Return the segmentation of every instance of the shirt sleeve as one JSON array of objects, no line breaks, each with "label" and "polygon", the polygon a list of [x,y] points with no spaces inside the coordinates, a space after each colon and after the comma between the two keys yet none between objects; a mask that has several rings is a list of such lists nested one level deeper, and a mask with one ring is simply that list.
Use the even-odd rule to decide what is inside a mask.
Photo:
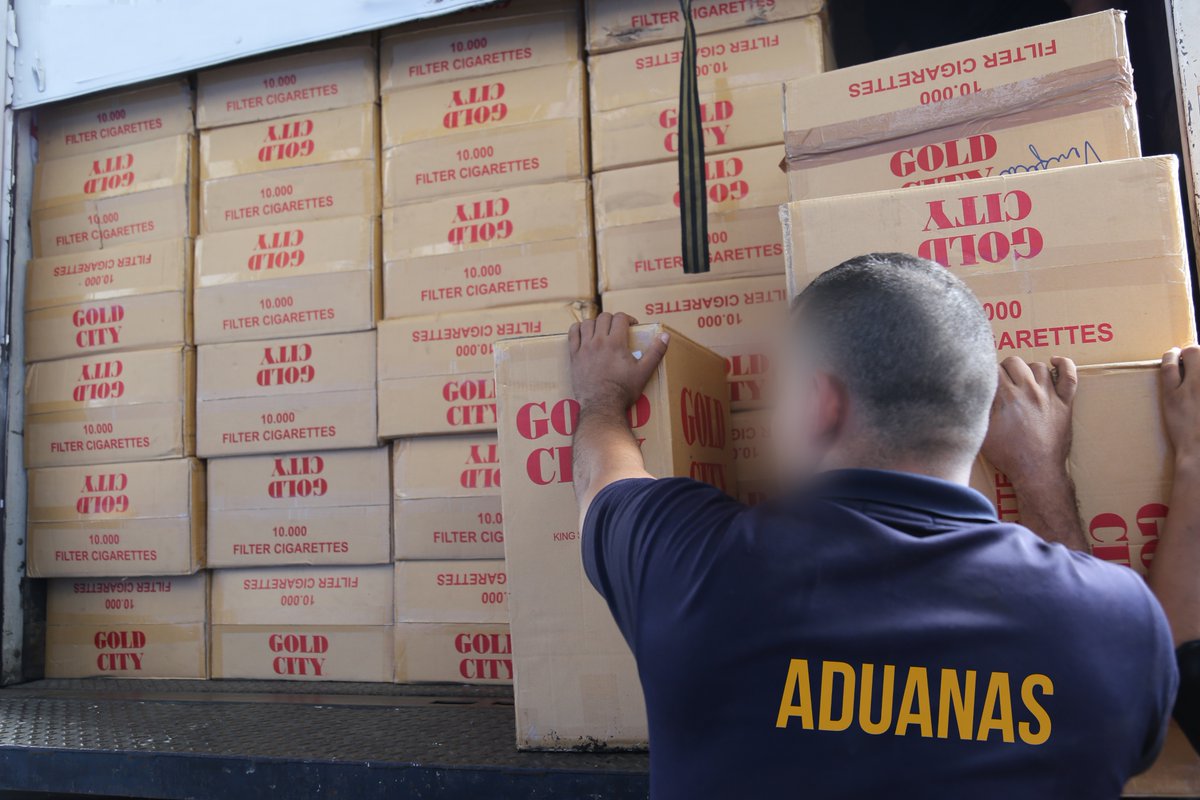
[{"label": "shirt sleeve", "polygon": [[1145,584],[1139,582],[1139,588],[1148,610],[1145,626],[1150,640],[1147,645],[1148,669],[1144,686],[1148,695],[1144,701],[1149,712],[1144,747],[1134,774],[1140,774],[1151,767],[1163,749],[1179,686],[1179,676],[1172,634],[1164,612]]},{"label": "shirt sleeve", "polygon": [[[605,599],[628,645],[637,654],[638,619],[647,601],[682,597],[712,562],[714,551],[737,516],[747,508],[715,487],[686,478],[648,479],[617,480],[600,491],[589,506],[583,529],[582,553],[585,570],[590,582]],[[646,586],[654,587],[648,599]]]}]

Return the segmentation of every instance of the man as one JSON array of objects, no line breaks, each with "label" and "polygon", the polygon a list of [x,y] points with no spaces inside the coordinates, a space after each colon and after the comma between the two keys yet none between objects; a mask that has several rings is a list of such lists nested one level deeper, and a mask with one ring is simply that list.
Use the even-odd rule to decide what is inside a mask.
[{"label": "man", "polygon": [[[964,485],[986,431],[997,384],[994,343],[984,312],[966,287],[940,265],[899,254],[875,254],[848,261],[818,278],[795,302],[773,437],[795,491],[773,503],[750,510],[712,488],[686,479],[650,479],[624,416],[667,348],[664,341],[638,359],[628,352],[629,317],[604,315],[574,328],[570,338],[574,387],[581,408],[575,441],[575,483],[583,521],[585,566],[637,658],[649,715],[653,798],[845,797],[1116,798],[1128,778],[1148,766],[1159,750],[1177,682],[1170,633],[1160,607],[1135,573],[1046,542],[1020,526],[999,523],[987,500]],[[1065,470],[1075,367],[1061,359],[1057,384],[1050,368],[1006,365],[1008,407],[999,405],[988,453],[1014,482],[1024,513],[1069,539],[1081,537]]]}]

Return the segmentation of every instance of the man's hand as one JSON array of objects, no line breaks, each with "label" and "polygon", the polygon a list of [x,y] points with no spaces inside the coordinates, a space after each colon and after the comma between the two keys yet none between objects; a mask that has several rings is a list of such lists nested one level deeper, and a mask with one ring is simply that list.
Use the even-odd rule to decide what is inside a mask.
[{"label": "man's hand", "polygon": [[637,321],[623,313],[603,313],[593,320],[585,320],[572,326],[568,336],[574,394],[580,408],[573,444],[574,484],[580,511],[580,524],[582,529],[590,503],[601,489],[613,482],[627,478],[648,477],[640,449],[629,427],[625,413],[640,397],[667,350],[668,338],[666,333],[653,341],[647,351],[635,356],[629,347],[629,328]]},{"label": "man's hand", "polygon": [[1088,550],[1076,504],[1074,487],[1067,472],[1066,463],[1071,441],[1071,414],[1078,381],[1076,367],[1069,358],[1054,357],[1049,365],[1038,363],[1029,364],[1011,356],[1002,362],[987,435],[982,448],[983,455],[991,465],[1008,477],[1016,492],[1020,517],[1023,524],[1049,541],[1061,543],[1073,549]]},{"label": "man's hand", "polygon": [[1200,347],[1190,346],[1184,349],[1174,348],[1164,354],[1161,368],[1162,406],[1164,424],[1175,453],[1176,469],[1191,470],[1200,470]]}]

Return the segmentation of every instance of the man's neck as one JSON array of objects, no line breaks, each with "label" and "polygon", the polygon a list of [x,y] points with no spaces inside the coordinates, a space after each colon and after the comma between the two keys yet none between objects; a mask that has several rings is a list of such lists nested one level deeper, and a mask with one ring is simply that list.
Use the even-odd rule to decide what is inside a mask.
[{"label": "man's neck", "polygon": [[969,485],[972,461],[960,459],[897,457],[893,458],[879,452],[859,452],[838,450],[828,455],[822,467],[823,471],[842,469],[872,469],[911,473],[935,478],[963,485]]}]

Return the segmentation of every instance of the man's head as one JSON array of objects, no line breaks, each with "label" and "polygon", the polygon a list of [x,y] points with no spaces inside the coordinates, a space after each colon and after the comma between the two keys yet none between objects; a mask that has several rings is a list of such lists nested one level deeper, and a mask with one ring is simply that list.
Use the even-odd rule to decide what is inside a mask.
[{"label": "man's head", "polygon": [[965,470],[984,437],[998,377],[994,339],[982,307],[971,291],[945,268],[933,262],[903,254],[875,253],[851,259],[818,276],[794,301],[792,312],[792,340],[781,370],[774,439],[787,474],[795,480],[829,468],[868,467],[944,472]]}]

